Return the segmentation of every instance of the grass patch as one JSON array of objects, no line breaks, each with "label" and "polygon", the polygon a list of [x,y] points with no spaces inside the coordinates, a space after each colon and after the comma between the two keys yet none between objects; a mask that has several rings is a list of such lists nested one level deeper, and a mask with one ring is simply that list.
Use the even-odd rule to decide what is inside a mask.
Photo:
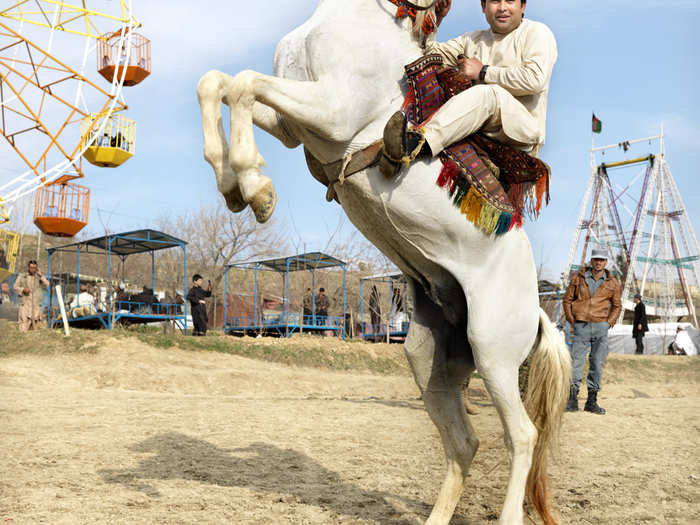
[{"label": "grass patch", "polygon": [[210,336],[199,338],[180,338],[177,342],[178,347],[186,350],[197,351],[211,351],[235,355],[293,366],[310,367],[337,370],[361,370],[381,374],[394,375],[407,373],[407,365],[387,357],[376,356],[360,348],[363,343],[357,343],[351,351],[339,352],[333,349],[332,344],[327,346],[311,345],[307,346],[299,345],[286,345],[284,340],[275,340],[275,344],[258,342],[250,343],[227,336]]},{"label": "grass patch", "polygon": [[71,330],[71,337],[65,337],[62,332],[42,327],[37,330],[20,334],[17,323],[0,319],[0,357],[7,357],[12,355],[21,354],[49,355],[59,353],[76,353],[95,354],[100,347],[94,336],[94,332],[87,330]]},{"label": "grass patch", "polygon": [[69,354],[81,353],[95,354],[107,339],[115,338],[127,340],[133,338],[151,347],[166,350],[174,348],[195,352],[207,351],[234,355],[292,366],[348,371],[362,371],[385,375],[408,375],[410,371],[400,345],[373,344],[365,342],[344,342],[337,339],[308,336],[298,339],[264,339],[238,338],[213,333],[205,337],[186,337],[179,333],[164,333],[162,328],[141,325],[124,328],[117,327],[109,332],[71,328],[71,337],[65,337],[61,331],[44,328],[23,334],[19,332],[16,322],[0,320],[0,358],[21,354],[47,355],[64,353]]}]

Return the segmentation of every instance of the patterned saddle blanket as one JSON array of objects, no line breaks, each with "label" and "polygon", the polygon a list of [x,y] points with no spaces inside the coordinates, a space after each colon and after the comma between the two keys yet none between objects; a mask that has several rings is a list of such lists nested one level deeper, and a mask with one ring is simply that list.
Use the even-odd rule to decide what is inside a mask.
[{"label": "patterned saddle blanket", "polygon": [[[439,156],[444,165],[436,183],[447,190],[453,202],[470,221],[487,234],[501,235],[513,228],[522,226],[524,213],[532,219],[538,218],[543,202],[549,204],[549,191],[550,169],[546,163],[521,151],[477,133],[449,146]],[[419,128],[427,123],[435,112],[451,97],[471,87],[472,83],[454,68],[444,68],[441,55],[426,55],[405,67],[410,88],[402,108],[414,128]]]}]

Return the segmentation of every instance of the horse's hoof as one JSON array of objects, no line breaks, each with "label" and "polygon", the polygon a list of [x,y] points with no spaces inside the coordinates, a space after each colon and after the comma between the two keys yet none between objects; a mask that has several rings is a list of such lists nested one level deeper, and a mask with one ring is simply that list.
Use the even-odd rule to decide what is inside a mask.
[{"label": "horse's hoof", "polygon": [[247,205],[243,198],[237,185],[235,189],[227,193],[223,193],[223,197],[224,197],[227,208],[233,213],[237,213],[243,210]]},{"label": "horse's hoof", "polygon": [[264,223],[269,220],[273,213],[277,202],[277,196],[272,182],[267,182],[257,192],[249,204],[255,215],[257,222]]}]

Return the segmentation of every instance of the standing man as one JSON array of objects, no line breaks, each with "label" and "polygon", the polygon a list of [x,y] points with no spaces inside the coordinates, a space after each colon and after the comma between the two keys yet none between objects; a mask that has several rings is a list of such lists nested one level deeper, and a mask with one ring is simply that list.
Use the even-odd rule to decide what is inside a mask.
[{"label": "standing man", "polygon": [[24,332],[38,328],[39,324],[42,319],[42,309],[44,298],[44,290],[48,288],[49,284],[47,279],[42,275],[35,260],[30,260],[28,264],[28,269],[27,273],[19,275],[14,284],[14,289],[20,298],[20,306],[18,314],[18,322],[20,332]]},{"label": "standing man", "polygon": [[[435,156],[448,146],[478,131],[492,139],[509,145],[532,155],[537,155],[544,143],[548,89],[553,68],[557,58],[557,48],[554,36],[545,24],[524,19],[526,0],[481,0],[481,7],[490,28],[471,32],[443,43],[435,42],[435,32],[427,40],[425,54],[441,54],[445,66],[455,67],[474,83],[472,87],[454,96],[439,109],[422,129],[408,132],[406,117],[402,112],[394,113],[384,129],[384,154],[380,162],[380,169],[385,176],[391,176],[398,172],[403,157],[415,158],[420,152]],[[438,24],[448,14],[452,0],[439,0],[435,9]]]},{"label": "standing man", "polygon": [[373,338],[376,343],[377,339],[377,335],[380,331],[381,319],[381,313],[380,298],[378,290],[375,284],[374,286],[373,284],[369,299],[370,318],[372,327]]},{"label": "standing man", "polygon": [[317,323],[320,325],[324,325],[326,322],[326,318],[328,314],[328,310],[330,303],[328,298],[325,293],[325,289],[321,287],[315,301]]},{"label": "standing man", "polygon": [[203,279],[200,274],[193,275],[193,287],[188,291],[187,300],[190,302],[192,319],[194,326],[193,336],[206,336],[208,318],[207,314],[205,298],[211,297],[211,281],[208,281],[208,290],[202,289]]},{"label": "standing man", "polygon": [[605,269],[607,262],[606,251],[594,249],[591,255],[591,266],[573,275],[563,299],[565,317],[574,330],[573,345],[571,349],[572,359],[572,384],[570,388],[570,396],[566,407],[566,411],[578,411],[578,396],[586,357],[589,353],[589,373],[587,379],[587,391],[588,395],[584,410],[597,414],[605,414],[605,410],[597,404],[597,395],[601,387],[603,367],[608,354],[608,330],[616,323],[621,311],[621,295],[619,282]]},{"label": "standing man", "polygon": [[645,332],[649,332],[644,304],[642,301],[642,297],[638,292],[634,297],[634,301],[635,305],[634,314],[633,331],[632,335],[636,343],[636,354],[644,354],[644,347],[643,340]]},{"label": "standing man", "polygon": [[313,296],[311,288],[307,288],[302,297],[303,315],[302,324],[310,324],[313,312],[312,308],[313,302]]}]

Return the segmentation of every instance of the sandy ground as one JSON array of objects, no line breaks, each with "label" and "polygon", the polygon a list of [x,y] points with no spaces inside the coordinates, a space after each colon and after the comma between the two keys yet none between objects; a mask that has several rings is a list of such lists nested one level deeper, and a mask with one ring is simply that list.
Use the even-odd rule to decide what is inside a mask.
[{"label": "sandy ground", "polygon": [[[436,431],[428,419],[411,378],[293,368],[223,354],[154,349],[134,340],[108,340],[95,355],[17,356],[0,360],[0,523],[23,524],[413,524],[425,521],[441,483],[444,462]],[[582,413],[566,414],[561,457],[551,470],[563,524],[700,524],[700,382],[693,374],[648,377],[633,368],[622,368],[610,376],[599,402],[610,411],[605,417]],[[496,521],[507,481],[507,462],[500,423],[480,381],[473,380],[471,394],[481,412],[472,418],[482,443],[452,524],[480,524]]]}]

